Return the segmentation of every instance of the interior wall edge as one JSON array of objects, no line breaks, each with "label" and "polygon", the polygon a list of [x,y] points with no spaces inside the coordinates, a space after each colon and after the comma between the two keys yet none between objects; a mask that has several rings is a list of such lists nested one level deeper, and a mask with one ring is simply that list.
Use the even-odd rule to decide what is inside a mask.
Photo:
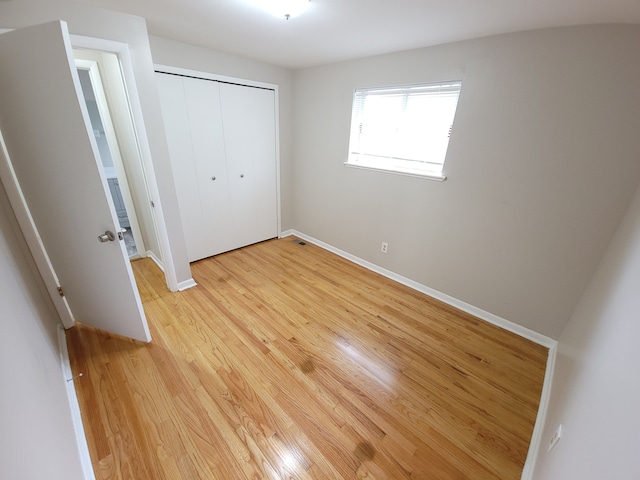
[{"label": "interior wall edge", "polygon": [[66,391],[76,439],[76,444],[81,463],[83,474],[85,480],[95,480],[95,476],[90,455],[86,436],[82,420],[80,408],[75,387],[75,382],[70,364],[66,340],[66,334],[63,326],[58,326],[58,337],[61,369],[66,386]]},{"label": "interior wall edge", "polygon": [[153,251],[149,250],[146,251],[146,256],[150,258],[158,267],[164,274],[165,270],[163,264],[161,260]]},{"label": "interior wall edge", "polygon": [[558,347],[558,342],[554,340],[554,344],[549,349],[542,391],[535,423],[522,475],[520,480],[533,480],[534,468],[537,462],[541,446],[543,445],[544,431],[546,423],[547,413],[549,409],[551,397],[551,392],[554,376]]},{"label": "interior wall edge", "polygon": [[193,279],[189,279],[181,282],[178,285],[178,291],[183,291],[196,286],[199,285]]}]

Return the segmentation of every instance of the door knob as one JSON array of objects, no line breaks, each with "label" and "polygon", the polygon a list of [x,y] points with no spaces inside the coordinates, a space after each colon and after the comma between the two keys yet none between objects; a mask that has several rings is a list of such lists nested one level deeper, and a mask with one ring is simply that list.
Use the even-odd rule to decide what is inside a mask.
[{"label": "door knob", "polygon": [[244,178],[244,174],[240,174],[240,178]]},{"label": "door knob", "polygon": [[114,241],[116,237],[114,233],[108,230],[103,234],[99,235],[98,234],[98,238],[99,242],[104,243],[110,241]]}]

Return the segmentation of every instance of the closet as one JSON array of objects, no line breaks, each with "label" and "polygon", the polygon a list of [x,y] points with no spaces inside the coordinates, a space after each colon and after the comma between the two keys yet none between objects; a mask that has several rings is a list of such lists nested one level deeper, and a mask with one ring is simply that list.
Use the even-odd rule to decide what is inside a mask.
[{"label": "closet", "polygon": [[173,74],[157,72],[156,76],[186,244],[190,262],[278,236],[278,221],[275,92],[270,89]]}]

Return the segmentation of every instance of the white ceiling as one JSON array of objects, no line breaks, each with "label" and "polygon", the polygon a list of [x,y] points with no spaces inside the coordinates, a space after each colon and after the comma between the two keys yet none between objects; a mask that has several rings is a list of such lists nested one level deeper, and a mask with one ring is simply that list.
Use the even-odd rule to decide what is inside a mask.
[{"label": "white ceiling", "polygon": [[80,3],[138,15],[146,18],[150,34],[210,48],[294,69],[385,53],[504,33],[549,27],[601,23],[640,23],[640,0],[316,0],[312,0],[304,13],[289,20],[275,17],[253,5],[250,0],[79,0]]}]

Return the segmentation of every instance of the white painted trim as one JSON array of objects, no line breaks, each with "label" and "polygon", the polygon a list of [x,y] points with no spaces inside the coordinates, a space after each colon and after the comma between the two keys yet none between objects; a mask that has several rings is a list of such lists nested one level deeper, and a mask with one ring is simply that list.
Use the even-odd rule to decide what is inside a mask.
[{"label": "white painted trim", "polygon": [[[88,71],[100,118],[103,125],[106,140],[113,164],[127,215],[130,225],[132,235],[137,249],[146,250],[140,228],[125,168],[123,159],[120,153],[120,147],[113,123],[112,116],[107,99],[102,77],[100,73],[100,68],[106,68],[103,63],[93,60],[83,60],[76,57],[75,60],[76,67],[83,69]],[[118,224],[119,229],[123,227]]]},{"label": "white painted trim", "polygon": [[73,34],[69,34],[73,48],[83,48],[93,50],[109,52],[118,54],[124,51],[128,51],[128,45],[124,43],[116,41]]},{"label": "white painted trim", "polygon": [[[193,278],[189,278],[189,279],[182,281],[177,284],[177,289],[174,291],[183,291],[198,285]],[[162,263],[153,252],[149,250],[146,254],[148,258],[149,258],[157,265],[160,270],[164,272],[164,269]]]},{"label": "white painted trim", "polygon": [[279,238],[284,238],[290,236],[297,236],[301,235],[300,233],[293,229],[287,229],[289,230],[282,231],[278,237]]},{"label": "white painted trim", "polygon": [[247,79],[216,74],[208,72],[194,70],[159,64],[154,64],[155,71],[161,73],[165,73],[209,80],[225,82],[241,85],[268,89],[277,90],[278,86],[277,84],[266,83]]},{"label": "white painted trim", "polygon": [[274,89],[274,103],[275,125],[275,138],[276,172],[276,194],[277,224],[277,234],[279,237],[281,230],[281,170],[280,147],[280,122],[279,107],[280,103],[279,96],[279,89],[277,84]]},{"label": "white painted trim", "polygon": [[147,249],[146,256],[149,258],[157,265],[160,270],[164,273],[164,267],[162,262],[156,255],[153,251]]},{"label": "white painted trim", "polygon": [[288,230],[280,235],[283,237],[294,235],[351,261],[363,267],[375,272],[452,306],[481,319],[536,343],[545,347],[551,348],[558,342],[546,336],[486,311],[472,305],[407,278],[362,259],[300,232],[293,230]]},{"label": "white painted trim", "polygon": [[197,284],[193,278],[190,278],[190,279],[183,281],[178,284],[178,291],[183,291],[193,287],[197,286]]},{"label": "white painted trim", "polygon": [[360,169],[389,174],[401,175],[406,176],[420,178],[428,180],[442,182],[446,181],[447,177],[444,175],[426,174],[414,173],[406,171],[397,170],[372,167],[364,165],[360,165],[348,162],[344,162],[343,165],[350,168]]},{"label": "white painted trim", "polygon": [[154,168],[141,105],[138,92],[129,45],[119,42],[77,35],[71,35],[73,47],[93,49],[117,54],[119,58],[131,108],[131,113],[136,130],[149,196],[153,203],[152,214],[155,221],[155,227],[161,255],[165,268],[163,268],[169,290],[178,291],[178,280],[166,225]]},{"label": "white painted trim", "polygon": [[66,389],[70,410],[76,438],[76,443],[85,480],[95,480],[95,476],[91,460],[82,420],[80,408],[75,388],[74,380],[70,380],[73,376],[70,364],[67,347],[65,330],[60,326],[58,329],[58,337],[61,368],[63,376],[63,380],[66,385]]},{"label": "white painted trim", "polygon": [[551,390],[554,374],[558,346],[556,341],[553,346],[549,348],[547,363],[544,382],[537,414],[536,420],[529,447],[528,453],[521,478],[521,480],[533,480],[534,470],[543,440],[543,435],[551,394]]},{"label": "white painted trim", "polygon": [[521,480],[532,480],[535,465],[543,439],[543,434],[550,398],[556,358],[558,341],[485,311],[467,303],[406,278],[334,247],[293,229],[289,229],[281,233],[280,238],[295,236],[325,249],[357,264],[450,305],[475,316],[483,320],[534,342],[549,349],[544,381],[537,415],[527,457],[522,474]]}]

